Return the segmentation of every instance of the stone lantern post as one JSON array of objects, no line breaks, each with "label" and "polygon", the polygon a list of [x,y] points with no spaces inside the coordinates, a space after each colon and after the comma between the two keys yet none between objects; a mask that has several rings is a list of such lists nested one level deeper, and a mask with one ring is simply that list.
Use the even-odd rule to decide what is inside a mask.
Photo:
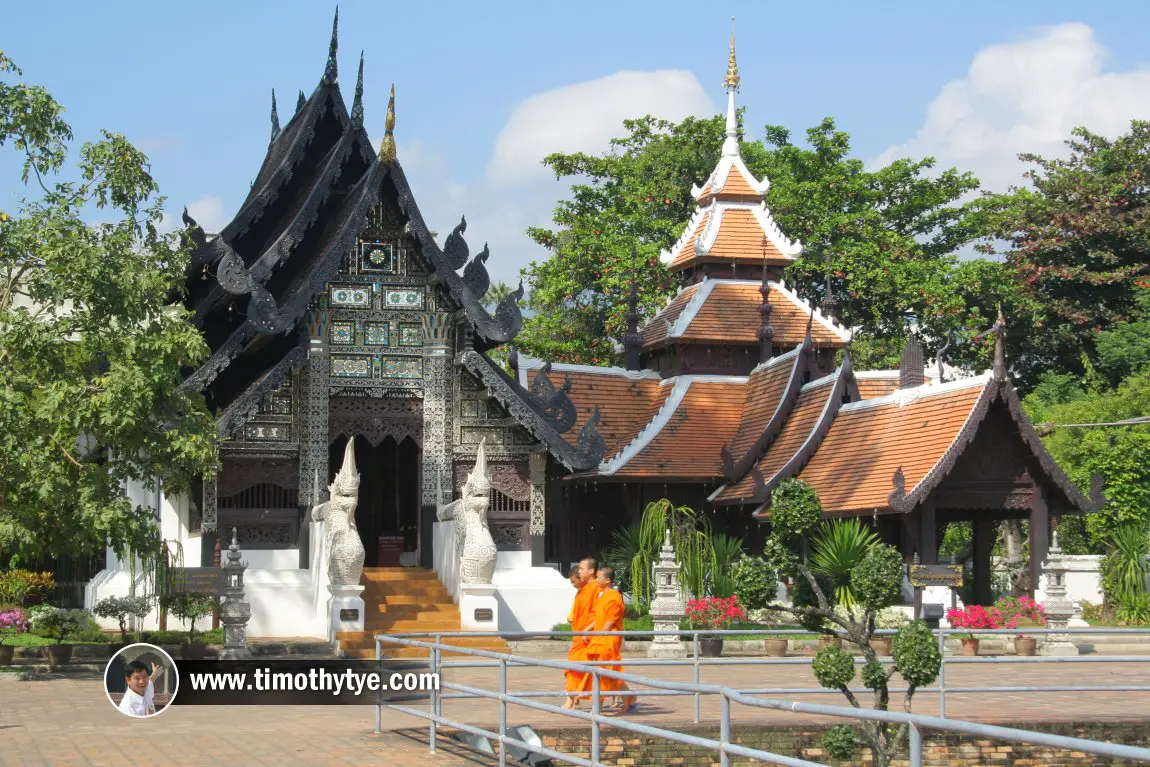
[{"label": "stone lantern post", "polygon": [[224,625],[225,643],[219,657],[223,660],[247,659],[253,657],[246,644],[246,626],[251,614],[250,606],[244,597],[243,574],[247,566],[246,562],[241,561],[241,553],[238,545],[236,528],[232,528],[232,540],[227,552],[227,561],[221,566],[225,572],[225,589],[224,600],[220,610],[220,620]]},{"label": "stone lantern post", "polygon": [[[655,598],[650,607],[655,631],[678,631],[684,612],[684,605],[678,578],[679,567],[676,563],[668,529],[660,554],[659,562],[654,566],[654,573],[656,589]],[[648,658],[686,658],[687,651],[681,637],[656,634],[648,651]]]},{"label": "stone lantern post", "polygon": [[[1047,628],[1053,631],[1065,630],[1074,614],[1075,607],[1073,602],[1068,599],[1065,578],[1067,569],[1059,543],[1057,529],[1054,529],[1052,544],[1048,552],[1044,570],[1046,577],[1046,597],[1045,610],[1047,621]],[[1069,638],[1068,634],[1055,633],[1047,635],[1046,641],[1041,654],[1056,656],[1071,656],[1080,654],[1078,648]]]}]

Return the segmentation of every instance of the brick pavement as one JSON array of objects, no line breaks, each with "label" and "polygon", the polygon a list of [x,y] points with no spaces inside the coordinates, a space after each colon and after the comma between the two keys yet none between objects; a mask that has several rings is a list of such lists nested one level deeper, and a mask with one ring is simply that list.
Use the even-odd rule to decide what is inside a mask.
[{"label": "brick pavement", "polygon": [[[470,765],[490,763],[450,747],[431,757],[418,735],[427,724],[412,717],[385,710],[383,735],[373,734],[375,708],[367,706],[172,707],[155,719],[130,721],[117,712],[107,700],[98,675],[55,677],[23,682],[8,674],[0,674],[0,765],[28,767],[116,766],[181,767],[240,764],[255,767],[328,767],[386,763],[397,765]],[[1150,693],[948,694],[948,716],[1004,723],[1024,721],[1150,720]],[[1150,664],[950,665],[947,686],[1125,684],[1150,686]],[[702,681],[741,687],[808,687],[814,684],[808,666],[704,667]],[[634,720],[661,725],[691,722],[692,698],[650,698]],[[563,681],[558,671],[535,668],[510,668],[508,681],[515,690],[559,690]],[[488,726],[498,722],[498,705],[489,701],[446,700],[443,714]],[[818,718],[735,706],[732,719],[737,723],[790,724],[818,722]],[[571,720],[512,706],[508,717],[511,725],[571,726]],[[444,679],[488,687],[498,680],[494,669],[446,669]],[[634,672],[670,679],[690,680],[690,668],[632,667]],[[937,715],[937,697],[925,694],[915,697],[914,712]],[[703,698],[701,721],[716,722],[717,703]],[[835,695],[791,696],[787,698],[827,703],[841,703]]]}]

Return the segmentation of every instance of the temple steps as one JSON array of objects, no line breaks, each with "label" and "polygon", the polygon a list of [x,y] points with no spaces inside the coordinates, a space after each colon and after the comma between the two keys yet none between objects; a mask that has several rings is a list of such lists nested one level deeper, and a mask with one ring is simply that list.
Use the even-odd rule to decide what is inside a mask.
[{"label": "temple steps", "polygon": [[[365,603],[365,630],[360,632],[339,632],[336,636],[341,654],[345,657],[371,659],[375,657],[375,634],[439,633],[447,633],[463,631],[458,607],[433,570],[419,568],[364,568],[361,584],[365,587],[362,597]],[[449,645],[505,653],[511,650],[501,638],[493,637],[445,637],[444,642]],[[429,653],[425,648],[384,645],[381,649],[386,658],[427,658]],[[443,657],[458,657],[462,654],[445,651]],[[418,637],[419,641],[432,641],[433,637]]]}]

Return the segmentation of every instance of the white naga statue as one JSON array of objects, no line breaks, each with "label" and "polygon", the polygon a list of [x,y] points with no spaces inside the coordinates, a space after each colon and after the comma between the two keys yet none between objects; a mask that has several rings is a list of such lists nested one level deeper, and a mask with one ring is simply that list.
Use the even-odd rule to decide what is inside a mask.
[{"label": "white naga statue", "polygon": [[487,519],[492,479],[487,467],[484,439],[480,444],[474,469],[468,476],[462,489],[462,497],[439,509],[437,516],[440,521],[455,520],[457,551],[461,552],[460,580],[462,584],[490,584],[495,570],[497,549],[490,532]]},{"label": "white naga statue", "polygon": [[365,551],[355,523],[355,515],[360,478],[356,468],[354,452],[354,440],[349,440],[346,446],[342,467],[329,487],[330,499],[326,502],[315,506],[312,511],[312,520],[325,522],[325,550],[327,555],[328,573],[331,585],[359,586],[365,557]]}]

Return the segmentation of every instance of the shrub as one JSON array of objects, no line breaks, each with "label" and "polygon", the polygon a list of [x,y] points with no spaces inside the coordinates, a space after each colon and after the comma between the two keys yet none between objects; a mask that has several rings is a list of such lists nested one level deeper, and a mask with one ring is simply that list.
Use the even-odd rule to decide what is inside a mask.
[{"label": "shrub", "polygon": [[764,558],[756,556],[744,556],[737,560],[732,569],[735,591],[741,604],[749,610],[760,610],[774,602],[777,594],[777,572]]},{"label": "shrub", "polygon": [[935,681],[941,668],[942,656],[934,636],[923,621],[913,621],[899,630],[892,640],[892,656],[901,677],[910,685],[921,688],[929,685]]},{"label": "shrub", "polygon": [[888,607],[876,613],[875,620],[875,624],[877,629],[895,630],[900,629],[910,624],[911,620],[905,611],[892,607]]},{"label": "shrub", "polygon": [[840,724],[830,728],[825,732],[822,740],[823,746],[830,757],[841,760],[847,760],[853,757],[859,746],[859,740],[853,728],[848,725]]},{"label": "shrub", "polygon": [[0,644],[3,644],[4,638],[8,636],[13,636],[28,632],[29,628],[29,622],[27,617],[23,611],[19,608],[0,612]]},{"label": "shrub", "polygon": [[963,610],[952,609],[947,612],[946,618],[952,627],[970,629],[970,638],[973,638],[973,630],[993,630],[1001,628],[1003,624],[1003,617],[1001,612],[993,607],[988,609],[980,605],[973,605]]},{"label": "shrub", "polygon": [[904,562],[899,551],[889,544],[875,544],[869,548],[851,575],[851,587],[855,597],[864,609],[877,611],[890,606],[900,599],[903,579]]},{"label": "shrub", "polygon": [[1046,617],[1043,607],[1027,596],[1001,598],[995,603],[994,608],[1001,614],[1003,627],[1010,629],[1029,627],[1040,627],[1046,625]]},{"label": "shrub", "polygon": [[770,522],[775,533],[790,538],[796,538],[811,530],[818,522],[822,513],[821,503],[814,487],[799,480],[789,478],[784,480],[772,491],[770,505]]},{"label": "shrub", "polygon": [[848,686],[855,676],[855,667],[854,658],[839,647],[833,644],[822,648],[817,652],[812,662],[812,669],[817,680],[823,687],[831,689],[840,689]]},{"label": "shrub", "polygon": [[878,536],[866,527],[858,518],[846,520],[828,521],[820,524],[812,545],[810,560],[812,570],[828,577],[835,583],[836,602],[848,606],[855,604],[856,596],[852,586],[854,572],[870,549],[879,542]]},{"label": "shrub", "polygon": [[31,607],[46,603],[52,596],[55,590],[55,583],[53,574],[46,572],[37,573],[25,570],[11,569],[0,573],[0,604],[9,603],[22,607]]},{"label": "shrub", "polygon": [[122,641],[127,643],[127,620],[129,616],[139,619],[145,618],[151,610],[150,600],[144,597],[109,597],[99,601],[93,608],[93,612],[99,617],[118,620]]},{"label": "shrub", "polygon": [[45,605],[40,605],[30,610],[30,627],[36,633],[56,640],[57,644],[63,644],[66,639],[74,637],[86,628],[91,619],[90,615],[84,610],[76,609],[67,609]]},{"label": "shrub", "polygon": [[715,597],[691,600],[686,605],[686,618],[690,621],[691,627],[695,628],[696,623],[706,627],[718,630],[726,629],[733,623],[737,621],[746,621],[746,613],[739,603],[738,596],[727,598]]},{"label": "shrub", "polygon": [[189,623],[188,642],[195,643],[196,639],[195,622],[213,614],[215,607],[215,597],[209,594],[189,592],[166,596],[161,601],[164,608],[173,616]]}]

